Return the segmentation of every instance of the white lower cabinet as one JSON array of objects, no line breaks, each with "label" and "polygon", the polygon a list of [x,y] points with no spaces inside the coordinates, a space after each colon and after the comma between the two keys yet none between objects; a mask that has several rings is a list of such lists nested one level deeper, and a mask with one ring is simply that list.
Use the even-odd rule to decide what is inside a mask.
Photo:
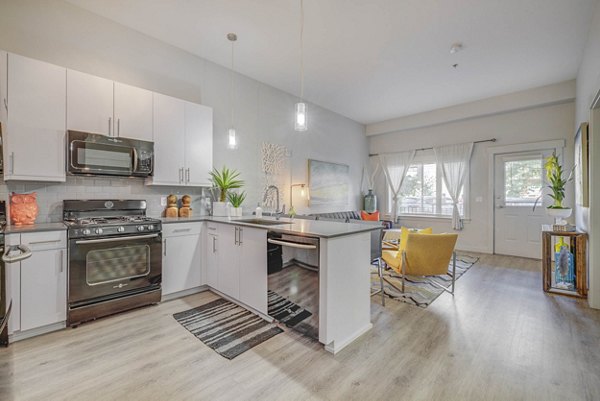
[{"label": "white lower cabinet", "polygon": [[163,226],[163,248],[162,281],[162,292],[163,296],[198,287],[204,284],[202,278],[202,247],[201,236],[202,222],[196,223],[177,223]]},{"label": "white lower cabinet", "polygon": [[267,314],[267,262],[266,239],[266,230],[262,229],[225,224],[221,224],[219,228],[219,248],[217,252],[218,256],[218,285],[216,289],[262,313]]},{"label": "white lower cabinet", "polygon": [[6,240],[7,245],[24,244],[32,250],[32,256],[20,262],[7,264],[5,268],[10,269],[10,292],[13,304],[9,327],[11,332],[23,332],[66,321],[67,299],[67,264],[66,231],[50,231],[19,234],[8,234]]}]

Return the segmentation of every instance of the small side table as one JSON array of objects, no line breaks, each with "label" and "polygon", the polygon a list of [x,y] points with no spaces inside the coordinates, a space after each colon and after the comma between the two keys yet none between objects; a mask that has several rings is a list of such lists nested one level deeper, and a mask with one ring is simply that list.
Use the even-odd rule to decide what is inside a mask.
[{"label": "small side table", "polygon": [[577,297],[583,298],[587,297],[587,269],[586,265],[587,233],[577,232],[542,231],[542,247],[543,290],[546,292]]}]

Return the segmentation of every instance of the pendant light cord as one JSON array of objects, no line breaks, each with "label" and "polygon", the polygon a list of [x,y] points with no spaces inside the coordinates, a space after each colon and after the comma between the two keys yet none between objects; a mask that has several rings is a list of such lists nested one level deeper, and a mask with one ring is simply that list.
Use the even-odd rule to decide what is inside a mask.
[{"label": "pendant light cord", "polygon": [[304,98],[304,59],[303,55],[304,41],[303,37],[304,27],[304,11],[303,0],[300,0],[300,59],[301,57],[300,64],[301,75],[300,84],[300,97],[302,101]]},{"label": "pendant light cord", "polygon": [[231,63],[230,86],[230,94],[231,116],[231,127],[233,127],[234,123],[234,92],[235,80],[234,73],[235,75],[234,64],[234,45],[235,41],[233,39],[231,42]]}]

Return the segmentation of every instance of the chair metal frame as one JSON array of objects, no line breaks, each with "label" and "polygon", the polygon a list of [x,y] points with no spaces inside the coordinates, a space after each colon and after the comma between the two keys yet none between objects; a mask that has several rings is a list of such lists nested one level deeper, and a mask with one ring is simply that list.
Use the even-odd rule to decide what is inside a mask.
[{"label": "chair metal frame", "polygon": [[377,264],[377,273],[379,277],[380,283],[380,289],[371,292],[371,296],[377,295],[377,294],[381,293],[381,296],[382,306],[385,306],[385,298],[384,283],[383,268],[382,264],[384,263],[381,257],[376,258]]},{"label": "chair metal frame", "polygon": [[[454,295],[456,276],[456,251],[453,251],[452,256],[452,274],[448,274],[453,278],[451,284],[446,287],[432,280],[427,279],[427,276],[424,276],[428,282],[444,291]],[[390,273],[390,277],[396,277],[402,279],[402,284],[401,289],[382,274],[381,275],[382,280],[390,285],[397,290],[403,293],[405,292],[405,276],[406,278],[405,269],[407,264],[406,261],[406,252],[405,249],[402,253],[402,272],[401,277],[395,276]],[[381,291],[383,292],[383,282],[382,287]]]}]

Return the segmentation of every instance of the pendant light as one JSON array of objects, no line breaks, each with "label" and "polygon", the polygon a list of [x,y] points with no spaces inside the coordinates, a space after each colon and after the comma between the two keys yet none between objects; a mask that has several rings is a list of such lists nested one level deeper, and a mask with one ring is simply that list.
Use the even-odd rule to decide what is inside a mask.
[{"label": "pendant light", "polygon": [[304,23],[304,13],[303,0],[300,0],[300,102],[296,103],[295,108],[295,131],[307,131],[307,106],[304,102],[304,71],[303,48],[304,43],[303,39]]},{"label": "pendant light", "polygon": [[231,43],[231,61],[230,84],[230,94],[231,116],[230,127],[228,130],[228,149],[237,149],[238,145],[238,140],[236,132],[234,125],[234,97],[235,87],[234,82],[235,78],[234,61],[234,44],[237,39],[237,35],[234,33],[227,34],[227,38]]}]

